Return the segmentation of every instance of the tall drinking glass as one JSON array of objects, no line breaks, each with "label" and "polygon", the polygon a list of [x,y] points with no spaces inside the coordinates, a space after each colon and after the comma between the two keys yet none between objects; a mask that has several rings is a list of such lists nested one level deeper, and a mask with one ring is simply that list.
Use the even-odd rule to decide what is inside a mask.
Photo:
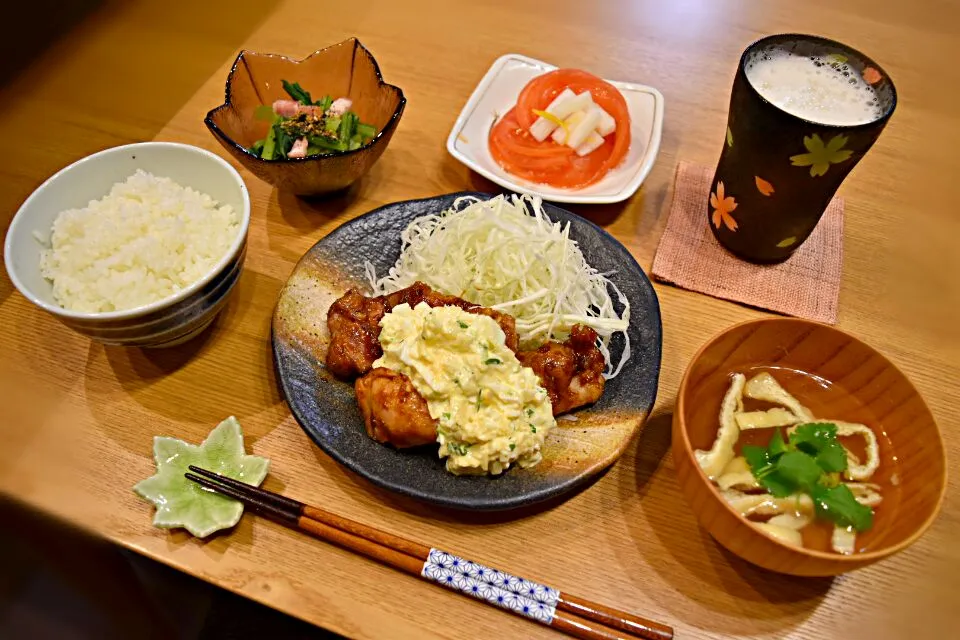
[{"label": "tall drinking glass", "polygon": [[708,224],[723,247],[739,257],[752,262],[771,263],[785,261],[812,232],[840,184],[876,140],[895,109],[897,99],[893,82],[874,61],[848,46],[817,36],[785,34],[766,37],[749,46],[742,56],[733,84],[725,142],[707,202]]}]

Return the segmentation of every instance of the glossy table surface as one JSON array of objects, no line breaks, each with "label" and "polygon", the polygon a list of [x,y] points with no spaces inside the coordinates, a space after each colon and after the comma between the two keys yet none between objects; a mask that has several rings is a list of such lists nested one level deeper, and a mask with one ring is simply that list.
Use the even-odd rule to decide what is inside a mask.
[{"label": "glossy table surface", "polygon": [[620,461],[597,482],[566,500],[519,513],[487,516],[439,510],[385,492],[344,470],[315,447],[294,421],[278,389],[272,362],[269,325],[277,295],[297,260],[314,242],[343,222],[383,203],[467,189],[496,190],[447,156],[443,143],[461,107],[494,58],[509,51],[659,88],[667,101],[663,140],[657,165],[637,195],[620,205],[569,207],[611,231],[648,271],[666,219],[678,160],[715,164],[723,140],[731,79],[742,48],[764,34],[790,31],[823,34],[863,50],[883,65],[898,85],[900,106],[880,140],[840,189],[846,200],[845,250],[838,326],[865,340],[897,363],[921,390],[941,427],[951,461],[960,456],[960,323],[956,150],[960,144],[960,6],[939,0],[887,2],[685,0],[669,3],[629,0],[601,3],[484,0],[436,5],[427,2],[265,3],[248,1],[198,3],[142,1],[69,4],[51,20],[45,43],[7,56],[0,85],[0,136],[8,149],[0,160],[0,223],[5,228],[20,202],[53,171],[100,148],[149,139],[182,141],[223,153],[201,122],[206,111],[221,102],[227,69],[240,48],[302,56],[355,34],[377,57],[386,80],[404,88],[409,105],[390,147],[372,171],[344,195],[310,202],[276,191],[246,172],[253,210],[246,269],[228,308],[209,331],[190,344],[164,351],[127,350],[90,343],[27,303],[5,276],[0,277],[0,493],[242,595],[354,638],[552,637],[556,634],[250,515],[232,531],[203,541],[151,527],[152,507],[133,494],[131,485],[152,473],[151,436],[161,433],[197,442],[223,417],[237,415],[248,437],[248,449],[274,461],[265,486],[364,522],[674,625],[680,637],[902,638],[921,628],[923,637],[943,637],[960,622],[955,600],[960,590],[960,500],[954,475],[940,519],[914,547],[884,562],[837,579],[797,579],[761,572],[723,550],[699,528],[678,491],[669,447],[671,411],[682,372],[700,343],[729,325],[765,313],[658,284],[665,333],[659,397],[651,419]]}]

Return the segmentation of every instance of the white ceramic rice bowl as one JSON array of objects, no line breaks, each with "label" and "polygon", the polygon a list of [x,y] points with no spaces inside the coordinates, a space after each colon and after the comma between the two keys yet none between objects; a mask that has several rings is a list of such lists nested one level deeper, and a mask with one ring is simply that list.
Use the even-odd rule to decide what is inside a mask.
[{"label": "white ceramic rice bowl", "polygon": [[[147,347],[173,346],[192,338],[209,325],[223,307],[242,271],[250,216],[250,203],[247,188],[239,174],[227,161],[208,151],[188,145],[169,142],[145,142],[111,148],[84,158],[57,172],[28,197],[12,220],[4,244],[5,266],[13,284],[32,303],[50,313],[76,331],[106,344]],[[240,229],[227,252],[208,273],[191,285],[159,301],[122,311],[87,313],[64,309],[53,298],[51,283],[41,275],[40,260],[44,248],[35,235],[48,239],[55,219],[63,210],[82,207],[108,194],[114,184],[124,181],[138,169],[172,179],[177,183],[209,195],[223,205],[229,205],[240,214]]]}]

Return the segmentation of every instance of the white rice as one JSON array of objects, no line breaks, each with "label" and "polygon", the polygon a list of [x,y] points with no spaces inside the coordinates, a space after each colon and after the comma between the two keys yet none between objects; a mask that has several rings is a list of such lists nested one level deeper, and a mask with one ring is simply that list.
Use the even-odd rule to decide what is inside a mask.
[{"label": "white rice", "polygon": [[81,208],[62,211],[53,223],[49,246],[41,255],[40,268],[43,276],[52,281],[54,299],[66,309],[83,312],[104,312],[134,308],[166,298],[189,286],[207,274],[227,252],[240,229],[240,215],[227,205],[221,206],[208,195],[181,186],[170,179],[139,170],[124,182],[115,184],[108,195]]}]

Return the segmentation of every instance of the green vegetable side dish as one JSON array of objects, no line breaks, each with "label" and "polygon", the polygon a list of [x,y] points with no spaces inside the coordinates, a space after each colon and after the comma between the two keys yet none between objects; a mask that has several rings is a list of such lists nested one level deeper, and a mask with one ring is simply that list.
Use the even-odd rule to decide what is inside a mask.
[{"label": "green vegetable side dish", "polygon": [[265,160],[293,159],[334,154],[358,149],[370,142],[378,134],[375,126],[360,122],[359,118],[350,108],[353,102],[347,98],[333,99],[329,94],[314,102],[311,95],[297,83],[283,80],[282,85],[292,100],[277,100],[271,105],[261,105],[255,112],[255,118],[270,121],[271,125],[265,138],[254,143],[248,150],[255,155]]},{"label": "green vegetable side dish", "polygon": [[837,426],[832,423],[805,423],[797,426],[790,434],[787,441],[783,440],[780,428],[776,428],[767,448],[749,445],[743,446],[742,453],[757,481],[775,497],[784,497],[804,492],[813,499],[817,517],[843,527],[852,527],[860,533],[869,530],[873,523],[873,510],[868,506],[860,504],[847,486],[841,483],[840,474],[848,469],[847,454],[837,439]]},{"label": "green vegetable side dish", "polygon": [[153,452],[157,473],[133,486],[136,493],[156,506],[153,524],[160,528],[183,527],[195,536],[203,538],[219,530],[235,526],[243,513],[244,504],[206,489],[184,477],[189,465],[195,465],[256,486],[261,484],[268,472],[269,460],[263,457],[245,454],[242,429],[235,417],[231,416],[214,428],[201,445],[193,445],[174,438],[158,436],[154,438]]}]

